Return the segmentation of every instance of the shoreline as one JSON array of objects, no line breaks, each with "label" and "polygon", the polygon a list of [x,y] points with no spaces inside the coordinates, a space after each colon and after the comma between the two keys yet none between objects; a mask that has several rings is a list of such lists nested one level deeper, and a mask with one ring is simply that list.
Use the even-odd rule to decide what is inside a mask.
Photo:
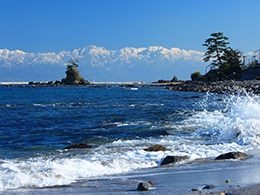
[{"label": "shoreline", "polygon": [[[248,152],[252,157],[246,160],[229,160],[217,162],[208,162],[200,163],[200,162],[184,165],[176,165],[162,166],[154,168],[138,170],[127,173],[102,177],[100,178],[88,178],[68,185],[58,186],[53,186],[41,188],[27,188],[3,191],[6,195],[16,194],[41,194],[46,195],[51,194],[55,194],[59,195],[68,193],[69,194],[73,193],[81,195],[86,194],[138,194],[142,193],[149,194],[165,194],[188,195],[226,195],[260,194],[260,168],[258,164],[260,157],[260,152],[258,148],[257,150]],[[152,187],[150,190],[143,192],[137,190],[138,183],[152,181]],[[209,189],[203,189],[203,187],[211,184],[215,188]],[[227,184],[226,180],[231,180]],[[198,189],[198,191],[194,191],[193,189]]]},{"label": "shoreline", "polygon": [[230,80],[232,81],[227,81],[207,82],[202,82],[186,81],[181,83],[175,84],[169,84],[166,88],[170,90],[183,91],[188,91],[193,92],[206,93],[227,94],[238,94],[242,92],[242,90],[243,90],[248,93],[256,94],[260,94],[260,81],[258,80],[252,80],[236,81]]},{"label": "shoreline", "polygon": [[231,80],[229,81],[206,82],[192,81],[182,81],[166,83],[159,83],[155,82],[151,83],[131,82],[99,82],[87,84],[77,85],[65,85],[52,83],[40,82],[32,84],[28,82],[0,82],[0,87],[12,87],[29,88],[33,88],[42,87],[40,88],[49,87],[104,87],[160,87],[164,87],[168,90],[181,91],[186,92],[212,93],[221,94],[238,94],[242,92],[246,92],[250,94],[260,94],[260,80],[253,80],[235,81]]}]

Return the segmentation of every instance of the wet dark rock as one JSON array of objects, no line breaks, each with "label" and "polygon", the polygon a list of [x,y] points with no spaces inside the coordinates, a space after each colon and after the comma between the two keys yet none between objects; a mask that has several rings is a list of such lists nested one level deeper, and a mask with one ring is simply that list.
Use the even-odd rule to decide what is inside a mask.
[{"label": "wet dark rock", "polygon": [[184,99],[192,99],[201,98],[198,96],[191,96],[187,97],[182,98]]},{"label": "wet dark rock", "polygon": [[200,191],[202,189],[198,188],[193,188],[190,190],[194,192],[195,191]]},{"label": "wet dark rock", "polygon": [[187,156],[168,156],[166,157],[165,157],[161,164],[162,165],[171,164],[169,163],[174,163],[188,159],[190,158]]},{"label": "wet dark rock", "polygon": [[213,185],[208,185],[202,188],[205,189],[212,189],[216,187]]},{"label": "wet dark rock", "polygon": [[150,147],[146,149],[143,150],[147,151],[151,151],[155,152],[160,151],[165,151],[169,150],[169,149],[161,145],[157,144],[157,145]]},{"label": "wet dark rock", "polygon": [[160,134],[163,135],[170,135],[165,129],[164,131],[160,131]]},{"label": "wet dark rock", "polygon": [[80,144],[72,145],[65,148],[66,149],[72,149],[85,148],[92,148],[94,147],[87,144],[83,143]]},{"label": "wet dark rock", "polygon": [[142,182],[138,184],[137,190],[140,191],[147,191],[148,190],[152,187],[150,183],[146,182]]},{"label": "wet dark rock", "polygon": [[218,158],[217,156],[215,160],[219,160],[232,159],[248,158],[250,157],[247,155],[247,154],[239,152],[230,152],[228,153],[226,153],[218,156]]},{"label": "wet dark rock", "polygon": [[156,181],[152,180],[148,181],[148,183],[152,185],[158,183]]}]

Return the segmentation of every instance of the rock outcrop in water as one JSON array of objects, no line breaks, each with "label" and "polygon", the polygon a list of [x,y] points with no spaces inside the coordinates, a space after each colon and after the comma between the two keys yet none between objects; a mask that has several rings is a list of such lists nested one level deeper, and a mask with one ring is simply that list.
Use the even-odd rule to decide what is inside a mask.
[{"label": "rock outcrop in water", "polygon": [[78,63],[77,65],[78,60],[76,59],[72,59],[68,61],[72,64],[73,65],[67,65],[67,69],[65,73],[66,73],[66,78],[63,78],[60,83],[60,81],[56,80],[56,82],[52,81],[48,82],[29,82],[29,85],[58,85],[62,84],[69,85],[86,85],[91,83],[89,82],[82,77],[79,72],[76,68],[77,66],[78,68]]},{"label": "rock outcrop in water", "polygon": [[74,67],[70,67],[72,68],[68,68],[66,72],[67,77],[64,79],[62,79],[62,83],[66,84],[67,85],[73,85],[84,84],[88,84],[90,83],[83,78],[81,76],[79,73],[79,71]]},{"label": "rock outcrop in water", "polygon": [[157,144],[157,145],[144,149],[146,151],[150,151],[154,152],[161,151],[165,151],[169,150],[169,149],[161,145]]},{"label": "rock outcrop in water", "polygon": [[86,148],[92,148],[94,147],[87,144],[83,143],[80,144],[77,144],[66,147],[65,149],[73,149]]}]

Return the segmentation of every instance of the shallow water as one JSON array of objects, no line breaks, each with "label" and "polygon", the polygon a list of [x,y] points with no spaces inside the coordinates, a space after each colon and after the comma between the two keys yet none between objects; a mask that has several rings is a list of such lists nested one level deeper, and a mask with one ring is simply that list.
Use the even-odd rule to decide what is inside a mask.
[{"label": "shallow water", "polygon": [[[236,151],[246,152],[259,148],[260,105],[258,96],[250,96],[246,94],[235,96],[227,95],[202,94],[190,92],[179,92],[166,90],[162,88],[152,88],[140,87],[136,89],[118,87],[104,88],[72,87],[42,88],[0,88],[0,169],[0,191],[27,188],[34,188],[61,185],[69,185],[83,180],[98,179],[113,175],[130,173],[140,170],[151,170],[150,168],[157,167],[166,155],[186,155],[191,158],[181,163],[191,163],[200,158],[213,159],[221,153]],[[142,149],[158,144],[168,147],[170,151],[158,152],[147,152]],[[78,149],[68,150],[63,148],[77,143],[86,143],[94,147],[90,149]],[[184,98],[197,95],[201,98]]]}]

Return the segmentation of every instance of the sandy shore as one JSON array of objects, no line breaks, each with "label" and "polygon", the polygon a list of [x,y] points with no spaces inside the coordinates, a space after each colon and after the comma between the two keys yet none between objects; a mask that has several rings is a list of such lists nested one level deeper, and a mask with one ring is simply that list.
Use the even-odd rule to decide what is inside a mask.
[{"label": "sandy shore", "polygon": [[[65,194],[144,194],[221,194],[240,194],[260,194],[260,182],[260,168],[259,164],[260,158],[260,150],[248,152],[246,153],[253,156],[252,158],[241,161],[230,161],[232,160],[216,162],[216,161],[204,163],[198,162],[182,166],[165,166],[132,172],[127,174],[110,176],[97,179],[91,179],[91,178],[74,183],[67,186],[59,186],[35,189],[22,189],[5,191],[4,194],[58,194],[56,195]],[[153,181],[152,187],[149,191],[143,192],[137,191],[138,183],[152,181]],[[211,189],[202,189],[208,185],[212,185],[215,187]],[[225,182],[230,179],[229,183]],[[199,191],[192,191],[196,189]]]}]

